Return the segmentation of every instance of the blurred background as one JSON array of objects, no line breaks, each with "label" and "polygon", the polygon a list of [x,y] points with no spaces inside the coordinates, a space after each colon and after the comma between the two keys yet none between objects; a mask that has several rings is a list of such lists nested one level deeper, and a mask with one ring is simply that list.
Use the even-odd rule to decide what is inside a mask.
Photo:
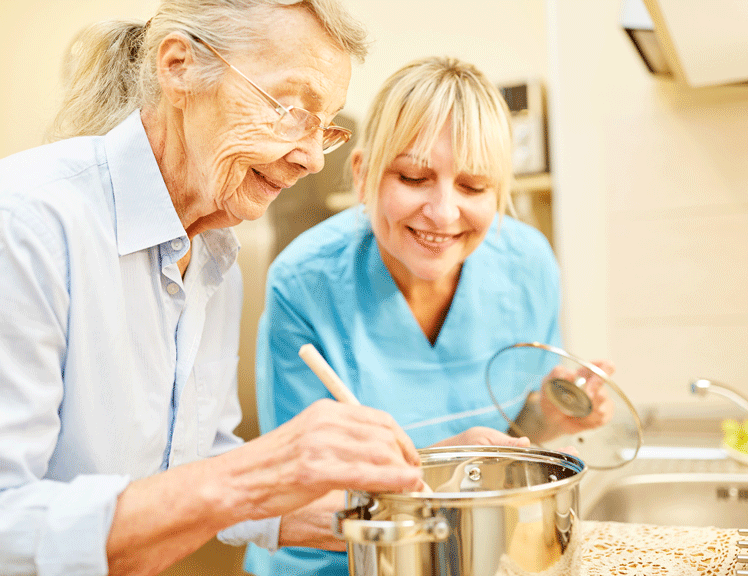
[{"label": "blurred background", "polygon": [[[366,64],[354,66],[347,104],[338,121],[354,130],[382,81],[404,63],[427,54],[454,55],[478,65],[505,92],[514,109],[516,138],[514,199],[519,217],[540,228],[549,237],[561,265],[563,286],[563,332],[566,350],[585,359],[612,358],[617,366],[616,381],[643,412],[652,409],[684,412],[709,410],[709,402],[691,399],[687,384],[696,377],[713,378],[748,391],[748,86],[744,79],[724,85],[697,85],[651,72],[623,28],[623,2],[615,0],[345,0],[351,10],[366,24],[375,42]],[[150,18],[158,0],[4,0],[0,8],[0,157],[40,144],[58,103],[61,56],[76,31],[97,20],[122,17]],[[330,155],[325,169],[282,194],[263,219],[237,226],[243,246],[239,259],[246,278],[239,385],[246,416],[238,432],[248,440],[257,434],[253,391],[254,333],[262,307],[265,270],[275,254],[299,232],[352,203],[346,161],[352,143]],[[168,572],[175,575],[241,574],[241,551],[212,542]],[[693,21],[694,29],[708,37],[709,27]]]}]

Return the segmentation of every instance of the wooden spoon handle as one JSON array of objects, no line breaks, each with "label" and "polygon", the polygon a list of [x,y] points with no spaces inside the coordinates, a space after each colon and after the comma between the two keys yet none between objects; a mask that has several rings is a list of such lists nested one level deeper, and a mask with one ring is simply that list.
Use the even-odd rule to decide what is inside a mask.
[{"label": "wooden spoon handle", "polygon": [[315,347],[310,343],[302,345],[298,354],[319,378],[334,398],[341,402],[356,405],[360,405],[360,403],[353,393],[347,387],[326,361]]},{"label": "wooden spoon handle", "polygon": [[[346,385],[342,381],[319,352],[311,343],[303,344],[298,353],[301,358],[312,370],[322,382],[335,399],[343,403],[360,405],[359,401]],[[432,493],[433,491],[425,481],[422,481],[422,486],[421,491],[427,493]]]}]

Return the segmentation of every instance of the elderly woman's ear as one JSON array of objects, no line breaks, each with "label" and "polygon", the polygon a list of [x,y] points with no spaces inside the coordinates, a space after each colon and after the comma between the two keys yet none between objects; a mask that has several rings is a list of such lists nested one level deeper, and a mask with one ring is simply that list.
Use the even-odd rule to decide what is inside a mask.
[{"label": "elderly woman's ear", "polygon": [[171,104],[177,108],[183,109],[189,92],[189,69],[195,62],[192,45],[184,35],[177,33],[170,33],[160,44],[157,58],[158,76],[163,95]]}]

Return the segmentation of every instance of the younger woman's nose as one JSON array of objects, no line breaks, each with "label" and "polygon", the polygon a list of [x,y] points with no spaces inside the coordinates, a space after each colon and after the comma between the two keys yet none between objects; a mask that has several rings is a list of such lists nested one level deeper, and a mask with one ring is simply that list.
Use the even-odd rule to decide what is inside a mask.
[{"label": "younger woman's nose", "polygon": [[444,185],[440,184],[428,200],[423,209],[424,215],[432,220],[436,225],[446,225],[451,223],[458,219],[460,215],[458,203],[459,196],[453,185]]}]

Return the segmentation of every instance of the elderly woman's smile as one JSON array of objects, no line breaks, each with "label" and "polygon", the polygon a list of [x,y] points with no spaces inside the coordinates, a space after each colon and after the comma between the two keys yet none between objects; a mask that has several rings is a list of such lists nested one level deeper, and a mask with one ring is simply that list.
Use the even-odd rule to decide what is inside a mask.
[{"label": "elderly woman's smile", "polygon": [[[291,10],[283,21],[269,22],[269,34],[254,42],[250,51],[224,55],[201,39],[209,58],[222,61],[225,65],[219,86],[205,93],[190,94],[175,102],[181,106],[181,114],[176,117],[177,130],[183,136],[168,143],[161,165],[174,180],[170,193],[194,199],[188,205],[175,201],[180,218],[191,237],[205,229],[200,223],[209,223],[209,227],[232,226],[242,221],[260,218],[280,192],[308,174],[318,172],[324,166],[322,129],[310,129],[289,135],[278,127],[280,118],[291,126],[298,116],[315,118],[325,126],[331,124],[334,116],[343,106],[351,72],[350,55],[330,41],[324,30],[301,10]],[[172,155],[185,164],[174,170],[168,161]],[[287,110],[300,109],[289,114],[274,108],[274,101]],[[171,144],[175,149],[170,152],[167,147]]]}]

